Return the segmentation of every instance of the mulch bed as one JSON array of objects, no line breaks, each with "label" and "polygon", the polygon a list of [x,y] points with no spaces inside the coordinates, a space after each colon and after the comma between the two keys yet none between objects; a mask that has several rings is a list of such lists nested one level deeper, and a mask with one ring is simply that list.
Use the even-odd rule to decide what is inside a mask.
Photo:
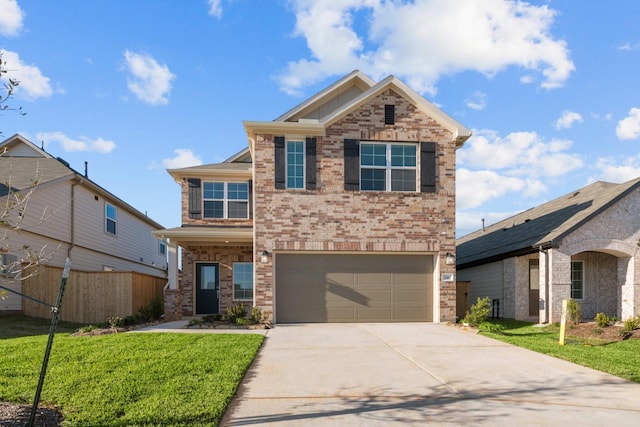
[{"label": "mulch bed", "polygon": [[[10,403],[0,402],[0,427],[21,427],[26,426],[30,418],[31,410],[31,405],[14,404]],[[56,408],[38,407],[34,423],[34,426],[41,427],[57,427],[62,425],[63,416]]]},{"label": "mulch bed", "polygon": [[632,332],[625,332],[622,323],[601,327],[594,322],[582,322],[577,325],[566,324],[565,335],[568,338],[573,337],[588,340],[607,342],[616,342],[631,339],[640,339],[640,329],[637,329]]}]

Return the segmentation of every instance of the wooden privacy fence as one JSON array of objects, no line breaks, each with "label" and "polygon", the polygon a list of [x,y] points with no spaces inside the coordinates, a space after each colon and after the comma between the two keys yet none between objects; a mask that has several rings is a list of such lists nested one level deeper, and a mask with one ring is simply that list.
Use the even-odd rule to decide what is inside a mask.
[{"label": "wooden privacy fence", "polygon": [[[135,272],[86,272],[70,270],[63,297],[60,311],[59,320],[87,324],[104,323],[108,317],[116,316],[123,317],[136,314],[141,307],[146,305],[157,295],[162,296],[167,279]],[[41,266],[36,274],[32,275],[23,281],[22,293],[50,304],[54,306],[57,299],[63,268],[48,266]],[[51,311],[48,307],[23,298],[23,314],[34,317],[51,318]]]}]

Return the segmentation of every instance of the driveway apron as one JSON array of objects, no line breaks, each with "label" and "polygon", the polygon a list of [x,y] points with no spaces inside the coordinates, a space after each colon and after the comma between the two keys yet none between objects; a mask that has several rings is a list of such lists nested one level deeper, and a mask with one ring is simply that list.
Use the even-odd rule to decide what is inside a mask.
[{"label": "driveway apron", "polygon": [[607,374],[503,343],[450,326],[427,323],[403,323],[399,324],[317,324],[279,325],[269,331],[262,349],[249,370],[221,424],[225,426],[356,426],[431,425],[509,425],[554,426],[569,425],[600,426],[605,425],[640,426],[640,385]]}]

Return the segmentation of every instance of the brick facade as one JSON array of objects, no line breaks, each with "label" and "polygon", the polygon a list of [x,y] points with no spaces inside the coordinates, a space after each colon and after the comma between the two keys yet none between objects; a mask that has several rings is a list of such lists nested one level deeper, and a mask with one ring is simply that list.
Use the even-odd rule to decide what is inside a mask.
[{"label": "brick facade", "polygon": [[[254,148],[254,186],[255,198],[254,211],[255,225],[254,244],[257,253],[286,250],[348,252],[421,252],[435,254],[439,259],[439,273],[455,273],[455,266],[445,264],[444,257],[447,252],[455,253],[455,142],[452,134],[393,90],[389,89],[327,128],[324,137],[317,137],[317,190],[276,190],[274,184],[274,135],[266,134],[257,135]],[[412,142],[431,141],[437,143],[437,185],[435,193],[416,193],[344,191],[344,140],[349,138],[380,142]],[[255,277],[256,285],[255,304],[265,311],[273,308],[273,256],[268,263],[256,263]],[[441,282],[438,275],[435,296],[439,295],[440,320],[455,320],[455,282]],[[384,125],[384,104],[396,105],[396,125]]]}]

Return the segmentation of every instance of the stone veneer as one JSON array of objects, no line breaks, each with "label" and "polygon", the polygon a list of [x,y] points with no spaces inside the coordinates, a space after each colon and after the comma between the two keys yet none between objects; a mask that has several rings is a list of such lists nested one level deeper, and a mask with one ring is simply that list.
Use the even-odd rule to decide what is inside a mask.
[{"label": "stone veneer", "polygon": [[[348,252],[422,252],[435,254],[440,273],[455,273],[455,265],[445,265],[444,258],[447,252],[455,254],[455,142],[452,134],[390,89],[326,129],[326,136],[317,138],[317,190],[276,190],[274,184],[274,135],[257,135],[254,149],[254,233],[256,256],[265,249],[270,252],[282,250]],[[346,137],[366,141],[395,142],[437,142],[437,187],[435,193],[364,192],[344,190],[344,143]],[[264,311],[272,311],[274,302],[273,285],[273,257],[266,263],[256,263],[255,274],[256,291],[255,304]],[[438,289],[434,294],[440,297],[440,321],[454,320],[456,297],[455,282],[443,282],[436,278]],[[396,125],[384,125],[384,104],[396,105]],[[418,189],[420,173],[417,169]]]}]

